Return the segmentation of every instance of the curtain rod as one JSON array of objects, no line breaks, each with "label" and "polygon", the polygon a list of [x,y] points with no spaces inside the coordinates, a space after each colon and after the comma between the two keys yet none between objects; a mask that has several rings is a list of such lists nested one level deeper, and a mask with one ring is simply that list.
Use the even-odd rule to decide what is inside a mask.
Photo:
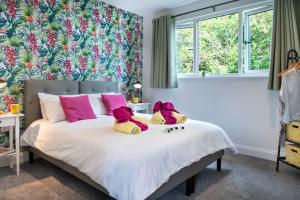
[{"label": "curtain rod", "polygon": [[183,13],[172,16],[172,18],[174,18],[184,15],[200,11],[205,10],[211,8],[213,8],[214,12],[216,9],[216,7],[228,4],[239,1],[240,0],[233,0],[226,2],[217,4],[215,5],[209,6],[202,8],[198,9]]}]

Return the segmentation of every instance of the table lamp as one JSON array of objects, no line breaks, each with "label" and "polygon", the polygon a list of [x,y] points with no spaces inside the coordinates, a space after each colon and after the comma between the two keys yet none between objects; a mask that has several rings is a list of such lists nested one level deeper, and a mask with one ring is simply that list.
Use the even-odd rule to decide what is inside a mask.
[{"label": "table lamp", "polygon": [[136,97],[133,97],[132,101],[135,105],[136,104],[140,102],[139,94],[139,91],[142,87],[142,85],[140,81],[137,81],[133,86],[135,89],[135,93],[136,91],[135,96]]}]

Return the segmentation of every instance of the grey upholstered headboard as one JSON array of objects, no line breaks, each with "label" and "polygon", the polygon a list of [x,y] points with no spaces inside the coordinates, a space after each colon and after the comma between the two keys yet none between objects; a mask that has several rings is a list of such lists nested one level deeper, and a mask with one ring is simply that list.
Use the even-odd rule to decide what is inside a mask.
[{"label": "grey upholstered headboard", "polygon": [[24,87],[24,103],[25,125],[25,129],[34,121],[41,118],[41,113],[39,100],[38,93],[45,93],[59,95],[85,94],[99,93],[106,92],[113,92],[117,91],[117,82],[91,81],[81,81],[59,80],[26,80]]},{"label": "grey upholstered headboard", "polygon": [[116,82],[98,81],[80,81],[79,84],[79,90],[80,94],[91,94],[98,93],[113,92],[117,92],[117,86],[118,86]]}]

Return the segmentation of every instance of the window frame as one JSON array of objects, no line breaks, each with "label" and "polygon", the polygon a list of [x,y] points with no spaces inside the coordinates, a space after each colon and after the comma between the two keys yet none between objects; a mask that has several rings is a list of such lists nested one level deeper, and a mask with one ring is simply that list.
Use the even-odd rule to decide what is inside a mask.
[{"label": "window frame", "polygon": [[198,36],[199,36],[199,29],[198,22],[201,21],[232,14],[238,13],[239,17],[238,26],[239,33],[238,34],[238,73],[218,74],[212,74],[206,73],[205,77],[211,78],[228,77],[267,77],[269,70],[246,70],[244,63],[246,58],[244,57],[245,52],[243,51],[244,45],[244,37],[245,32],[244,25],[244,14],[252,12],[256,14],[262,12],[275,9],[272,2],[264,2],[258,4],[243,6],[236,8],[229,9],[227,10],[217,11],[213,13],[204,14],[191,19],[182,20],[178,21],[176,19],[176,24],[175,28],[182,28],[189,23],[189,29],[192,23],[194,28],[194,33],[193,39],[194,37],[193,46],[194,50],[193,59],[193,73],[178,73],[178,78],[198,78],[203,77],[199,72],[199,66],[198,68],[199,60],[199,45],[200,40]]},{"label": "window frame", "polygon": [[[193,35],[193,72],[191,73],[177,73],[180,75],[186,75],[190,76],[196,74],[195,71],[195,43],[194,45],[195,41],[195,36],[194,23],[188,22],[190,23],[187,23],[176,25],[176,29],[175,32],[178,29],[193,28],[193,32],[194,30]],[[176,70],[177,68],[177,63],[176,65]],[[176,43],[175,46],[177,46]]]},{"label": "window frame", "polygon": [[269,71],[269,69],[261,70],[253,70],[249,69],[251,66],[251,47],[250,43],[244,43],[250,41],[250,16],[265,12],[273,10],[273,6],[268,6],[257,9],[256,9],[245,11],[243,12],[244,26],[244,31],[243,44],[245,49],[244,54],[243,70],[245,74],[267,74]]}]

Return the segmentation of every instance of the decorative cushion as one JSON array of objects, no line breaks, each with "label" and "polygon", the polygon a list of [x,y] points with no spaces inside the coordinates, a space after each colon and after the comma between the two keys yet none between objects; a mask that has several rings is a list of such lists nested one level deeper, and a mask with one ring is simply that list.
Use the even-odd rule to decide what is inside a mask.
[{"label": "decorative cushion", "polygon": [[102,94],[102,100],[105,107],[108,115],[113,115],[113,110],[122,106],[127,106],[127,104],[125,98],[123,94]]},{"label": "decorative cushion", "polygon": [[85,96],[69,97],[59,96],[60,101],[67,120],[70,122],[73,122],[81,120],[91,119],[95,119],[96,117],[93,111],[92,107],[90,103],[89,98],[86,94]]}]

